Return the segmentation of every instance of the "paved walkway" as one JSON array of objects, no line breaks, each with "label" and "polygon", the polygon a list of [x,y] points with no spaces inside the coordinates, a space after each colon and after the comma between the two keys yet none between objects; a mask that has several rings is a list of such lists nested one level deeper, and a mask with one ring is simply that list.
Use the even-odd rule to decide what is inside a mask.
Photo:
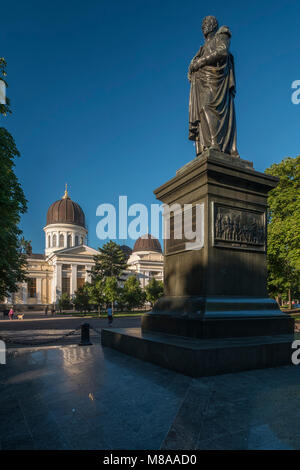
[{"label": "paved walkway", "polygon": [[[106,318],[87,318],[69,317],[65,318],[55,317],[51,318],[33,319],[25,321],[2,321],[0,324],[0,339],[4,340],[8,349],[23,348],[27,346],[35,346],[39,345],[44,346],[50,342],[54,345],[80,344],[80,324],[87,322],[91,325],[91,337],[94,338],[93,341],[99,341],[99,336],[94,330],[98,331],[102,328],[108,326],[108,322]],[[140,317],[115,317],[113,323],[114,327],[135,327],[140,325]]]},{"label": "paved walkway", "polygon": [[102,347],[99,342],[90,347],[68,346],[27,350],[22,349],[9,351],[7,365],[0,365],[0,449],[222,449],[300,449],[300,366],[290,366],[198,379],[190,378]]}]

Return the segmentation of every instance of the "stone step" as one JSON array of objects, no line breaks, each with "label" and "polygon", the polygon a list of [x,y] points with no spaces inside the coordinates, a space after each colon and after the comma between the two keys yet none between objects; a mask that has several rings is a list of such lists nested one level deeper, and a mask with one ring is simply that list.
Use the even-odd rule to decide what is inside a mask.
[{"label": "stone step", "polygon": [[127,329],[103,329],[101,338],[102,346],[113,348],[121,352],[142,360],[147,361],[189,376],[198,377],[237,372],[248,370],[287,365],[291,365],[293,335],[281,335],[216,339],[198,339],[155,332],[142,332],[141,328],[129,328]]}]

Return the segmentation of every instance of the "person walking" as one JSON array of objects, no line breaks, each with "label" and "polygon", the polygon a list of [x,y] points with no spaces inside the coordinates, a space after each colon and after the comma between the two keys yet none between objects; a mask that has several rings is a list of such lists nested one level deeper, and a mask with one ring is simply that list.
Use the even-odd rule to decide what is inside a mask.
[{"label": "person walking", "polygon": [[113,321],[113,315],[112,308],[110,307],[107,308],[108,322],[108,324],[111,328]]},{"label": "person walking", "polygon": [[9,319],[12,320],[13,320],[14,315],[14,311],[12,306],[11,309],[9,311]]},{"label": "person walking", "polygon": [[47,316],[48,312],[48,305],[46,305],[45,310],[45,316]]},{"label": "person walking", "polygon": [[55,309],[54,305],[52,305],[51,309],[51,313],[53,317],[55,314]]}]

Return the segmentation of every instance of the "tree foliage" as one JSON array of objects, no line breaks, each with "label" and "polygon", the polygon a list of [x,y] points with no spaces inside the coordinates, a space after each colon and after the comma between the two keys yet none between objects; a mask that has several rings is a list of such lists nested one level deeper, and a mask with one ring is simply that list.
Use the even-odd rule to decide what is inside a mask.
[{"label": "tree foliage", "polygon": [[15,163],[14,159],[20,155],[17,149],[13,138],[7,130],[2,127],[0,129],[0,166],[1,170],[0,175],[0,250],[0,299],[18,290],[17,283],[26,280],[26,256],[22,252],[23,248],[20,238],[22,233],[18,226],[20,221],[21,214],[25,213],[27,209],[27,203],[25,196],[18,180],[14,172]]},{"label": "tree foliage", "polygon": [[30,256],[32,253],[32,248],[31,241],[27,241],[23,236],[20,239],[20,249],[21,253],[23,253]]},{"label": "tree foliage", "polygon": [[105,303],[106,301],[105,292],[104,287],[105,289],[105,279],[97,279],[89,285],[89,289],[90,299],[91,304],[96,305],[98,308],[99,314],[100,312],[102,307]]},{"label": "tree foliage", "polygon": [[75,309],[78,311],[85,313],[89,312],[91,310],[90,295],[90,287],[88,283],[87,283],[82,286],[78,288],[75,292],[73,300],[73,304],[75,305]]},{"label": "tree foliage", "polygon": [[129,310],[142,306],[145,303],[146,293],[141,289],[139,281],[135,275],[128,277],[124,284],[122,292],[123,302],[125,303]]},{"label": "tree foliage", "polygon": [[95,264],[91,270],[92,278],[93,280],[116,276],[118,278],[122,271],[126,270],[126,258],[124,253],[118,244],[112,241],[110,241],[98,249],[100,253],[94,257]]},{"label": "tree foliage", "polygon": [[286,297],[288,293],[295,296],[299,296],[300,266],[300,156],[293,158],[285,158],[280,164],[274,164],[266,170],[268,174],[279,177],[279,184],[269,193],[268,202],[268,250],[267,254],[268,264],[268,286],[270,294],[274,296],[282,295]]},{"label": "tree foliage", "polygon": [[65,310],[70,308],[71,306],[71,302],[70,297],[68,293],[63,293],[59,299],[58,302],[58,306],[60,310]]},{"label": "tree foliage", "polygon": [[151,279],[145,289],[146,291],[146,297],[147,301],[151,303],[152,307],[156,301],[163,295],[164,289],[163,282],[155,279],[156,278],[151,278]]},{"label": "tree foliage", "polygon": [[112,306],[113,311],[114,309],[114,304],[118,299],[118,297],[120,293],[120,289],[119,287],[117,278],[115,276],[105,277],[104,292],[107,302],[110,302]]}]

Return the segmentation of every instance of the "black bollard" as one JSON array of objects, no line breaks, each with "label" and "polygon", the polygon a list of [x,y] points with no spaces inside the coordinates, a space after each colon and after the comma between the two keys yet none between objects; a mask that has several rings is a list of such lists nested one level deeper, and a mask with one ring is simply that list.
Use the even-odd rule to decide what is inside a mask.
[{"label": "black bollard", "polygon": [[89,332],[90,325],[87,323],[83,323],[81,326],[81,340],[79,344],[80,346],[84,346],[91,345],[93,344],[90,342],[90,330]]}]

